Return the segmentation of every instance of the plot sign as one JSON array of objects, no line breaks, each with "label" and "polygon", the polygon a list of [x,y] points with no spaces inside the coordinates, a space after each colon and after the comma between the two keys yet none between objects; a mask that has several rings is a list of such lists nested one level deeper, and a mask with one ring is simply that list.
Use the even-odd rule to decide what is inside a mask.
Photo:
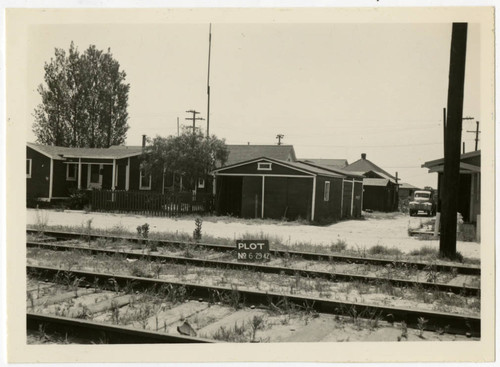
[{"label": "plot sign", "polygon": [[259,262],[268,261],[270,260],[269,241],[267,240],[236,240],[237,260],[242,261]]}]

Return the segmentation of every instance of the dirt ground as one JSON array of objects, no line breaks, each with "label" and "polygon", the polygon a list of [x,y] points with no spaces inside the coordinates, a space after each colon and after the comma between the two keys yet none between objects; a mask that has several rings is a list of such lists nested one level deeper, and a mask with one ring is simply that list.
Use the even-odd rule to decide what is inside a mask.
[{"label": "dirt ground", "polygon": [[[326,226],[313,226],[295,222],[285,222],[261,220],[246,220],[223,217],[208,217],[203,220],[202,233],[217,237],[236,239],[244,234],[267,235],[271,238],[279,238],[283,244],[304,243],[327,245],[343,239],[351,249],[368,249],[377,245],[382,245],[390,248],[395,247],[406,253],[425,246],[438,249],[440,240],[422,240],[408,235],[408,228],[416,228],[430,219],[426,217],[410,217],[404,214],[398,213],[384,214],[368,214],[364,220],[348,220]],[[121,227],[131,232],[135,232],[136,227],[145,223],[149,223],[151,232],[183,232],[191,235],[195,227],[194,217],[178,218],[167,218],[125,214],[93,213],[88,213],[77,211],[62,211],[27,209],[27,225],[34,225],[43,220],[47,225],[82,226],[92,218],[92,228],[106,229],[116,227]],[[476,242],[467,242],[457,241],[457,249],[463,256],[471,258],[480,258],[480,244]]]}]

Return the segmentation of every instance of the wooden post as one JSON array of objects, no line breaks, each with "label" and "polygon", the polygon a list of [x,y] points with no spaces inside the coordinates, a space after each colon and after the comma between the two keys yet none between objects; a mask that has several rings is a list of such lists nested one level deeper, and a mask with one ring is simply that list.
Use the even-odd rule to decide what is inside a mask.
[{"label": "wooden post", "polygon": [[352,218],[353,214],[354,198],[354,184],[355,186],[354,177],[352,180],[351,200],[351,208],[350,215]]},{"label": "wooden post", "polygon": [[48,197],[49,203],[52,199],[53,189],[53,167],[54,165],[52,157],[50,160],[49,183],[49,199]]},{"label": "wooden post", "polygon": [[437,212],[439,213],[436,213],[435,223],[434,228],[434,232],[433,234],[434,238],[437,238],[439,234],[440,223],[441,213]]},{"label": "wooden post", "polygon": [[79,158],[78,167],[78,190],[82,189],[81,188],[81,179],[82,173],[81,158]]},{"label": "wooden post", "polygon": [[129,156],[126,168],[126,175],[125,190],[128,191],[129,191],[130,177],[130,158]]},{"label": "wooden post", "polygon": [[115,190],[116,182],[116,159],[113,159],[112,176],[112,181],[111,190],[113,191]]},{"label": "wooden post", "polygon": [[316,176],[313,176],[313,183],[312,194],[311,213],[311,221],[314,221],[315,217],[315,209],[316,191]]},{"label": "wooden post", "polygon": [[345,178],[342,178],[341,193],[341,216],[339,217],[343,218],[344,214],[343,216],[343,204],[344,188],[344,182]]},{"label": "wooden post", "polygon": [[262,179],[262,196],[261,201],[262,199],[261,210],[261,218],[264,218],[265,198],[265,177],[263,174]]},{"label": "wooden post", "polygon": [[444,256],[452,258],[456,256],[457,207],[458,198],[460,154],[460,150],[463,110],[464,80],[465,70],[467,35],[467,23],[453,23],[451,44],[449,78],[446,131],[442,198],[442,202],[440,248],[440,253]]}]

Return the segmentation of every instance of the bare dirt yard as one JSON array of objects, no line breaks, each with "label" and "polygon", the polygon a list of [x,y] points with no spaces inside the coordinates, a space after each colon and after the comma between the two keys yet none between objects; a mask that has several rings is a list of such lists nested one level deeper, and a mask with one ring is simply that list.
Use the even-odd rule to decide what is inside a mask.
[{"label": "bare dirt yard", "polygon": [[[348,248],[355,250],[361,250],[380,245],[390,248],[396,248],[405,253],[427,247],[438,249],[440,240],[432,239],[421,239],[408,236],[408,228],[419,228],[429,221],[429,217],[413,217],[400,213],[365,213],[364,220],[348,220],[325,226],[317,226],[309,225],[299,222],[284,222],[273,220],[249,220],[225,217],[203,217],[202,233],[215,237],[234,239],[244,236],[248,237],[254,235],[259,237],[266,236],[286,244],[305,243],[313,245],[330,245],[340,240],[345,242]],[[88,212],[27,209],[27,226],[34,226],[42,222],[48,226],[61,226],[84,227],[90,219],[92,228],[105,229],[121,228],[126,231],[134,232],[138,226],[148,223],[152,232],[176,232],[191,235],[195,229],[194,216],[175,218],[152,217],[130,214],[119,214]],[[457,241],[457,249],[464,257],[480,259],[480,244],[476,242],[469,242]]]}]

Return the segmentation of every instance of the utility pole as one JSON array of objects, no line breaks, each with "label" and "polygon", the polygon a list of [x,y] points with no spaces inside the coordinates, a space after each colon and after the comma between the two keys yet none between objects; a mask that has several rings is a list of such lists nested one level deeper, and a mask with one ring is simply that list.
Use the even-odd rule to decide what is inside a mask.
[{"label": "utility pole", "polygon": [[179,136],[179,117],[177,117],[177,136]]},{"label": "utility pole", "polygon": [[479,128],[479,121],[476,121],[476,130],[474,131],[466,131],[469,133],[475,133],[475,151],[479,150],[478,149],[479,133],[480,133]]},{"label": "utility pole", "polygon": [[211,48],[211,24],[210,22],[209,33],[209,42],[208,63],[207,84],[207,139],[209,136],[209,128],[210,108],[210,68]]},{"label": "utility pole", "polygon": [[195,124],[197,120],[204,120],[204,119],[200,117],[196,117],[197,114],[199,114],[201,113],[194,110],[189,110],[185,112],[188,113],[192,113],[193,115],[192,117],[186,118],[184,119],[189,120],[191,120],[193,125],[192,126],[193,131],[193,135],[195,135]]},{"label": "utility pole", "polygon": [[444,153],[445,155],[446,149],[446,108],[443,108],[443,139]]},{"label": "utility pole", "polygon": [[281,145],[281,139],[285,137],[284,136],[283,134],[279,134],[275,137],[278,139],[278,145]]},{"label": "utility pole", "polygon": [[446,124],[445,147],[442,199],[442,218],[440,242],[440,254],[449,258],[454,258],[456,253],[457,209],[459,180],[460,150],[463,110],[464,84],[468,23],[453,23],[452,28],[448,92],[447,111],[448,115]]}]

